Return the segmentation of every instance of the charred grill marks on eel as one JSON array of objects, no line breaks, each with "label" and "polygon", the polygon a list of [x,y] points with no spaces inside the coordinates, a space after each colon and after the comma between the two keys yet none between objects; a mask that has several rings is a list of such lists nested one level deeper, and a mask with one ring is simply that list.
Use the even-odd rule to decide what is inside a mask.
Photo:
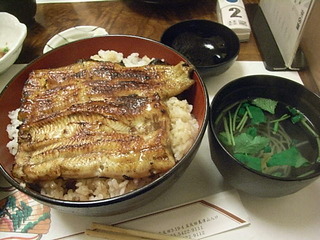
[{"label": "charred grill marks on eel", "polygon": [[19,119],[22,123],[19,130],[19,146],[13,170],[14,176],[26,182],[32,183],[43,180],[51,180],[62,177],[66,179],[73,179],[99,177],[118,178],[141,178],[168,171],[175,163],[169,141],[170,121],[164,100],[181,93],[190,87],[194,82],[190,77],[193,68],[180,63],[175,66],[163,65],[149,65],[141,67],[125,67],[121,65],[107,62],[85,61],[64,67],[53,69],[36,70],[31,73],[24,87]]}]

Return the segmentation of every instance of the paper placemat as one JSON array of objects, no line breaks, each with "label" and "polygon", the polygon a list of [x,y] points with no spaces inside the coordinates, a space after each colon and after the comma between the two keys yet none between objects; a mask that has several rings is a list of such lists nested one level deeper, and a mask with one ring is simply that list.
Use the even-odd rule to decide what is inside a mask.
[{"label": "paper placemat", "polygon": [[239,197],[237,191],[233,190],[223,192],[190,202],[158,211],[149,213],[129,219],[126,215],[106,217],[90,217],[67,215],[37,202],[9,185],[5,180],[0,178],[0,207],[3,212],[0,218],[1,225],[0,228],[1,237],[5,239],[72,239],[84,239],[87,237],[83,232],[94,222],[113,225],[125,228],[182,237],[192,239],[202,239],[219,233],[246,226],[250,224],[248,215],[245,210]]},{"label": "paper placemat", "polygon": [[116,225],[121,227],[169,235],[192,239],[199,239],[206,238],[213,235],[241,227],[249,225],[248,215],[244,209],[238,194],[235,190],[225,191],[202,199],[187,203],[143,216]]}]

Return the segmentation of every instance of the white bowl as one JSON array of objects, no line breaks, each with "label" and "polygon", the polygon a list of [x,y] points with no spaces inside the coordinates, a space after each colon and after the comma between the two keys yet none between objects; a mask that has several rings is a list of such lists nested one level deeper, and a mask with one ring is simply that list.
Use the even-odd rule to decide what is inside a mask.
[{"label": "white bowl", "polygon": [[0,74],[7,70],[16,60],[20,53],[25,39],[27,34],[27,29],[25,24],[19,22],[19,20],[14,16],[8,13],[4,12],[0,12],[0,48],[8,48],[9,50],[4,56],[0,58]]},{"label": "white bowl", "polygon": [[76,26],[71,28],[70,28],[59,33],[55,35],[48,41],[43,50],[43,53],[45,53],[60,46],[67,44],[74,41],[82,39],[95,37],[108,35],[108,33],[105,29],[95,26]]}]

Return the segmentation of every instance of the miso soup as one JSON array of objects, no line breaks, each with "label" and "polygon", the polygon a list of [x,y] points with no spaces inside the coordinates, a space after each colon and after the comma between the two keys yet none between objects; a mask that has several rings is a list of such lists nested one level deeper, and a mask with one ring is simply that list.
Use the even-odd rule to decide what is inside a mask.
[{"label": "miso soup", "polygon": [[256,98],[238,102],[226,108],[218,117],[215,123],[219,139],[228,151],[238,160],[250,168],[263,173],[279,177],[287,178],[308,176],[314,172],[314,164],[320,163],[319,150],[320,143],[318,132],[304,114],[297,109],[280,102],[264,98]]}]

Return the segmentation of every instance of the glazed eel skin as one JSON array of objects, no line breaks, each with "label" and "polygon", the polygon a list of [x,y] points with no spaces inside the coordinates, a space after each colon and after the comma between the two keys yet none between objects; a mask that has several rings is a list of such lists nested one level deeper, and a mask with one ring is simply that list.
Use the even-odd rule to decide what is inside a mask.
[{"label": "glazed eel skin", "polygon": [[119,64],[107,62],[83,61],[68,66],[52,69],[35,70],[30,75],[25,84],[22,95],[22,101],[18,118],[22,123],[19,129],[18,148],[13,169],[13,175],[17,178],[28,183],[35,183],[42,180],[52,180],[57,178],[74,179],[98,177],[119,178],[141,178],[168,171],[175,163],[169,140],[170,122],[167,108],[163,101],[188,89],[195,82],[189,77],[194,68],[180,63],[175,66],[163,65],[149,65],[141,67],[125,67]]}]

